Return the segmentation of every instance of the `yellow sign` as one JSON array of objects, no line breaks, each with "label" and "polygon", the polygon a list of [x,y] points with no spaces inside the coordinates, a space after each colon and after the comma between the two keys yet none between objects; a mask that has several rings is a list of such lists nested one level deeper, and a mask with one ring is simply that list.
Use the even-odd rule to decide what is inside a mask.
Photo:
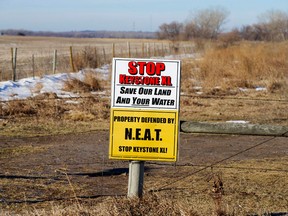
[{"label": "yellow sign", "polygon": [[140,110],[132,109],[128,110],[118,109],[111,109],[110,140],[109,159],[143,160],[175,161],[177,158],[178,136],[178,111],[176,110],[171,111],[149,110]]}]

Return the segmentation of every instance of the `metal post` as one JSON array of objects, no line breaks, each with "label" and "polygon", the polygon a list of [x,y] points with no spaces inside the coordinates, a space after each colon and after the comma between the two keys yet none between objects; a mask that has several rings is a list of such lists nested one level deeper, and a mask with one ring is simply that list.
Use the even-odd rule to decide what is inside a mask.
[{"label": "metal post", "polygon": [[143,192],[144,174],[144,161],[130,161],[129,164],[129,172],[128,191],[128,197],[142,197]]}]

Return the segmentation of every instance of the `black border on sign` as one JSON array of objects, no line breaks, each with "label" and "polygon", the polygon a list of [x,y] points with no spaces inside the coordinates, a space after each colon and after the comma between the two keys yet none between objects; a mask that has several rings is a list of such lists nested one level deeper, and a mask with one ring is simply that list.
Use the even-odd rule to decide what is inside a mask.
[{"label": "black border on sign", "polygon": [[[130,157],[125,156],[113,155],[113,149],[114,149],[113,145],[114,141],[113,136],[114,128],[114,124],[112,121],[114,114],[115,111],[125,112],[135,112],[140,113],[138,112],[151,113],[156,113],[160,111],[154,110],[155,111],[147,110],[133,110],[117,109],[113,109],[111,113],[112,114],[110,118],[111,120],[110,139],[109,154],[109,158],[112,159],[132,160],[136,159],[139,160],[152,160],[159,161],[163,160],[168,161],[173,161],[173,162],[177,160],[178,151],[179,133],[179,121],[178,116],[179,118],[179,112],[177,111],[174,112],[170,111],[164,112],[166,111],[161,111],[161,113],[169,113],[170,115],[172,112],[177,120],[177,121],[174,126],[175,135],[174,138],[173,153],[173,157],[149,157],[129,156]],[[177,130],[177,126],[178,124],[178,128]]]},{"label": "black border on sign", "polygon": [[[176,86],[173,88],[176,88],[176,96],[175,107],[171,108],[167,107],[165,107],[165,109],[169,110],[178,110],[180,107],[180,73],[181,67],[180,69],[181,64],[180,61],[176,60],[168,60],[162,59],[164,60],[154,59],[148,59],[134,58],[136,59],[130,58],[113,58],[113,69],[112,73],[113,81],[112,85],[113,93],[113,97],[111,98],[112,102],[111,101],[112,107],[113,108],[128,108],[126,109],[134,108],[138,108],[140,107],[136,107],[130,106],[132,107],[122,106],[116,105],[115,99],[116,87],[115,89],[116,83],[116,62],[119,61],[125,61],[134,60],[132,61],[139,60],[153,62],[165,62],[176,63],[177,67],[177,71]],[[149,109],[160,109],[160,110],[164,109],[163,107],[158,107],[160,108],[154,107],[144,107],[142,108]],[[143,85],[143,87],[160,87],[158,86],[147,86]],[[166,86],[163,87],[167,88]],[[171,88],[173,87],[168,87]]]}]

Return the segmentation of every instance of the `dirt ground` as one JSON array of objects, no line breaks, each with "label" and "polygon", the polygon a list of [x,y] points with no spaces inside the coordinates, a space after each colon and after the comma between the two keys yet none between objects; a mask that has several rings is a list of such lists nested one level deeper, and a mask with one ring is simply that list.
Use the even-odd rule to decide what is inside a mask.
[{"label": "dirt ground", "polygon": [[[58,202],[57,201],[73,199],[91,199],[96,200],[102,197],[119,195],[124,197],[127,193],[128,177],[128,161],[108,160],[109,130],[101,130],[93,132],[67,135],[24,138],[13,138],[1,137],[0,164],[0,207],[4,209],[20,209],[25,205],[40,205],[48,201]],[[151,162],[145,162],[144,192],[157,191],[173,198],[181,197],[187,199],[194,193],[201,193],[206,196],[208,190],[213,189],[213,185],[210,181],[214,174],[221,174],[228,194],[232,195],[256,197],[260,203],[265,201],[269,193],[275,202],[280,198],[281,202],[273,207],[273,201],[267,204],[261,203],[270,211],[283,211],[288,210],[287,185],[280,185],[282,197],[272,191],[278,179],[287,179],[288,156],[287,137],[242,136],[206,135],[180,133],[179,160],[175,163]],[[268,173],[271,178],[266,184],[265,195],[256,195],[260,185],[248,187],[245,182],[246,174],[251,175],[256,173],[260,177],[259,173]],[[230,182],[236,179],[240,180],[237,186],[239,191],[235,191],[234,186]],[[203,184],[196,189],[194,184],[200,180]],[[253,207],[249,207],[245,210],[253,211]],[[238,176],[242,172],[246,172],[242,177]]]}]

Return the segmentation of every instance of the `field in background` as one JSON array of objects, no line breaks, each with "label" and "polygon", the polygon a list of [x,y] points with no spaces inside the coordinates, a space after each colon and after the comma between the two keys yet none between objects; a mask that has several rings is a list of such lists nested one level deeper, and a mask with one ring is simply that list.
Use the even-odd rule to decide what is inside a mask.
[{"label": "field in background", "polygon": [[[163,41],[147,39],[88,39],[41,37],[34,37],[0,36],[0,80],[11,80],[13,71],[12,66],[12,57],[11,48],[17,48],[17,72],[16,79],[34,76],[41,76],[54,73],[52,72],[71,72],[80,70],[86,68],[92,68],[99,67],[105,64],[111,64],[113,56],[118,57],[130,57],[145,58],[153,56],[165,56],[177,53],[191,53],[193,48],[192,43],[173,44],[168,41]],[[56,65],[56,71],[53,70],[53,62],[55,61]],[[55,51],[57,52],[55,60],[54,59]],[[73,62],[71,62],[71,56]]]},{"label": "field in background", "polygon": [[267,89],[269,93],[277,94],[281,98],[287,98],[288,86],[288,42],[270,43],[258,43],[242,42],[226,47],[217,42],[205,41],[173,42],[156,40],[132,39],[90,39],[68,38],[30,37],[0,36],[0,77],[1,81],[10,80],[13,78],[13,72],[12,49],[17,48],[16,75],[15,80],[33,76],[41,76],[54,73],[73,72],[85,69],[91,69],[112,63],[112,57],[151,58],[161,58],[169,56],[176,59],[183,59],[182,70],[182,93],[194,93],[201,88],[201,92],[212,94],[236,95],[239,91],[243,92],[249,89],[262,87]]}]

